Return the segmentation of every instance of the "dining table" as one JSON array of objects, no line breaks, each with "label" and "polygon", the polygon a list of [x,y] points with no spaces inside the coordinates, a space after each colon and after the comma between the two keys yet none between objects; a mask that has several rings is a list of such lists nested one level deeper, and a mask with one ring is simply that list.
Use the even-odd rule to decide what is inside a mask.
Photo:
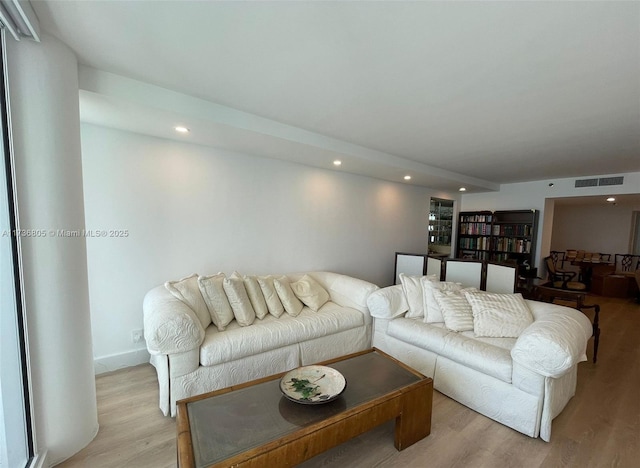
[{"label": "dining table", "polygon": [[572,265],[579,267],[580,271],[579,276],[579,281],[583,282],[589,291],[591,284],[591,279],[595,268],[596,269],[613,273],[615,270],[615,264],[610,261],[603,261],[599,259],[595,260],[589,259],[575,259],[571,261]]}]

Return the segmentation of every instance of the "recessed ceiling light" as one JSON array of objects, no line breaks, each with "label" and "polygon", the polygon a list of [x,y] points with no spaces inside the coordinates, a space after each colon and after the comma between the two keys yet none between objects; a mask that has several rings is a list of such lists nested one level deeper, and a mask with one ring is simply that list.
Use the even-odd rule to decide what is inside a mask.
[{"label": "recessed ceiling light", "polygon": [[189,133],[190,131],[190,129],[186,127],[182,126],[177,126],[174,128],[176,132],[183,133]]},{"label": "recessed ceiling light", "polygon": [[466,188],[464,187],[460,187],[459,190],[461,192],[465,192],[466,190]]},{"label": "recessed ceiling light", "polygon": [[605,200],[608,202],[613,202],[617,199],[614,197],[609,197]]},{"label": "recessed ceiling light", "polygon": [[404,180],[411,180],[411,176],[409,175],[405,175],[404,178]]},{"label": "recessed ceiling light", "polygon": [[335,166],[340,166],[342,163],[342,161],[340,160],[334,160],[333,163]]}]

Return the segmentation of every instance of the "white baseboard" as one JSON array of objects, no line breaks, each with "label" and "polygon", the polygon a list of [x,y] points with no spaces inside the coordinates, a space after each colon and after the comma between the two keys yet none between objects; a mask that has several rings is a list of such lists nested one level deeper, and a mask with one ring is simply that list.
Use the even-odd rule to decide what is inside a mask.
[{"label": "white baseboard", "polygon": [[46,468],[50,465],[47,464],[48,460],[47,459],[48,451],[44,449],[43,451],[36,453],[34,457],[30,461],[27,468]]},{"label": "white baseboard", "polygon": [[145,348],[139,349],[117,354],[115,354],[94,359],[94,369],[96,375],[149,362],[151,356]]}]

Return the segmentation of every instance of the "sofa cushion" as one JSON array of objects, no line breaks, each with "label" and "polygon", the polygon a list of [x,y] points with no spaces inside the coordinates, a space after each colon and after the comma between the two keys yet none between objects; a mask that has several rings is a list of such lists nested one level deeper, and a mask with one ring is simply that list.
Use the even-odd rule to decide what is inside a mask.
[{"label": "sofa cushion", "polygon": [[497,378],[507,383],[511,383],[512,365],[510,350],[516,339],[506,338],[500,339],[494,338],[489,340],[503,340],[500,346],[496,344],[448,330],[443,323],[434,323],[428,324],[418,319],[397,318],[390,321],[388,325],[387,334],[397,339],[442,356],[479,371]]},{"label": "sofa cushion", "polygon": [[[473,330],[474,326],[472,309],[464,294],[468,290],[452,291],[435,289],[433,292],[434,297],[439,306],[443,316],[446,327],[451,330],[457,332]],[[468,288],[476,291],[478,290],[474,288]]]},{"label": "sofa cushion", "polygon": [[244,275],[243,279],[246,291],[258,319],[263,319],[268,313],[268,308],[263,294],[256,277]]},{"label": "sofa cushion", "polygon": [[180,300],[192,309],[200,321],[203,328],[207,328],[212,320],[209,311],[200,291],[197,280],[199,274],[194,274],[179,280],[165,282],[165,288],[175,297]]},{"label": "sofa cushion", "polygon": [[332,302],[328,302],[317,312],[312,311],[308,307],[304,307],[301,313],[295,317],[285,314],[278,318],[271,315],[266,316],[262,321],[257,321],[251,326],[242,328],[233,321],[224,332],[220,332],[214,327],[210,327],[206,330],[205,337],[200,349],[200,363],[204,366],[210,366],[250,356],[281,347],[355,328],[365,326],[363,313],[354,309],[340,306]]},{"label": "sofa cushion", "polygon": [[465,295],[472,308],[475,335],[483,337],[508,337],[517,338],[527,327],[533,323],[533,317],[521,293],[509,294],[489,293],[481,291],[473,292],[467,291]]},{"label": "sofa cushion", "polygon": [[422,282],[424,277],[426,281],[438,281],[439,279],[436,275],[416,276],[400,273],[399,276],[408,303],[409,309],[406,315],[407,318],[423,317],[425,312],[424,307],[423,287]]},{"label": "sofa cushion", "polygon": [[208,309],[213,322],[220,331],[224,330],[229,323],[234,319],[233,311],[223,287],[223,281],[225,276],[222,272],[215,275],[198,277],[198,285]]},{"label": "sofa cushion", "polygon": [[254,322],[256,315],[246,291],[243,280],[239,275],[234,273],[232,276],[223,280],[223,287],[228,298],[237,323],[241,326],[249,326]]},{"label": "sofa cushion", "polygon": [[275,288],[274,283],[274,276],[268,275],[270,276],[259,276],[257,279],[261,289],[267,305],[269,313],[275,317],[280,317],[284,312],[284,308]]},{"label": "sofa cushion", "polygon": [[425,306],[425,323],[439,323],[444,322],[444,318],[442,312],[438,303],[434,297],[433,291],[437,290],[446,291],[458,291],[462,289],[461,283],[427,280],[425,276],[422,281],[423,293],[423,298]]},{"label": "sofa cushion", "polygon": [[315,312],[326,303],[329,301],[329,293],[314,279],[310,276],[305,274],[301,279],[290,283],[292,289],[295,295],[308,307]]},{"label": "sofa cushion", "polygon": [[297,298],[292,289],[289,280],[285,275],[274,278],[274,286],[284,308],[288,314],[295,317],[302,311],[304,304]]}]

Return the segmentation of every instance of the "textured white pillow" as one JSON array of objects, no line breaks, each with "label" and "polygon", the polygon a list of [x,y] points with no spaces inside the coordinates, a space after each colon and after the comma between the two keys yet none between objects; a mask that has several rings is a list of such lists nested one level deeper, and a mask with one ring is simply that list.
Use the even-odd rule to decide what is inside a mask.
[{"label": "textured white pillow", "polygon": [[256,315],[246,291],[243,279],[237,275],[232,275],[232,276],[223,280],[223,287],[232,309],[236,320],[240,326],[249,326],[254,322]]},{"label": "textured white pillow", "polygon": [[223,281],[226,276],[222,273],[209,276],[198,276],[198,285],[208,309],[213,322],[220,331],[224,331],[226,327],[234,318],[234,314],[223,287]]},{"label": "textured white pillow", "polygon": [[318,282],[308,275],[305,274],[300,280],[290,283],[291,288],[296,296],[309,308],[314,311],[318,311],[330,298],[329,294]]},{"label": "textured white pillow", "polygon": [[285,310],[288,314],[295,317],[300,314],[304,306],[302,302],[297,298],[292,289],[289,280],[285,275],[274,278],[274,286]]},{"label": "textured white pillow", "polygon": [[[405,316],[406,318],[424,317],[424,303],[422,281],[423,276],[418,276],[407,275],[401,272],[399,275],[404,292],[408,302],[409,309]],[[437,281],[439,278],[435,275],[429,275],[423,277],[431,281]]]},{"label": "textured white pillow", "polygon": [[474,328],[474,320],[472,309],[464,293],[470,290],[477,291],[477,288],[469,288],[458,291],[444,291],[436,289],[433,290],[434,297],[439,306],[443,316],[445,325],[447,329],[458,332],[467,331],[472,331]]},{"label": "textured white pillow", "polygon": [[449,282],[445,282],[429,280],[425,276],[422,280],[423,292],[424,296],[423,297],[425,306],[424,323],[433,323],[444,322],[444,318],[441,311],[440,307],[434,297],[433,290],[450,291],[458,291],[462,289],[461,283]]},{"label": "textured white pillow", "polygon": [[206,329],[212,320],[209,311],[200,291],[197,280],[198,274],[194,274],[179,280],[165,282],[164,286],[173,296],[180,300],[192,309],[200,321],[202,327]]},{"label": "textured white pillow", "polygon": [[255,276],[248,276],[243,276],[244,285],[253,308],[258,319],[263,319],[268,313],[268,308],[262,291]]},{"label": "textured white pillow", "polygon": [[466,298],[472,308],[474,320],[474,335],[481,337],[506,337],[517,338],[527,327],[533,323],[533,317],[528,306],[520,293],[510,294],[489,293],[480,291],[474,292],[465,291]]},{"label": "textured white pillow", "polygon": [[260,286],[270,314],[276,317],[280,317],[284,312],[284,308],[275,289],[273,276],[258,276],[257,281]]}]

